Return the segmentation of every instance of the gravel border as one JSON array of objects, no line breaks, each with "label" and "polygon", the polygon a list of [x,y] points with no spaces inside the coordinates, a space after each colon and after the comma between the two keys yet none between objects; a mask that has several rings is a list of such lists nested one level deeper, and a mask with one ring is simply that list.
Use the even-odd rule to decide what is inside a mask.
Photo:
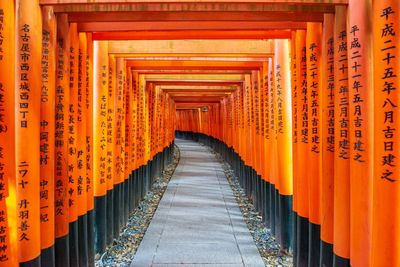
[{"label": "gravel border", "polygon": [[179,162],[180,156],[180,152],[178,147],[174,144],[173,162],[166,167],[161,176],[156,177],[151,189],[130,216],[125,227],[122,228],[118,238],[114,240],[112,246],[107,248],[106,251],[95,264],[96,267],[114,266],[127,267],[130,265],[133,260],[137,250],[157,209],[158,205]]},{"label": "gravel border", "polygon": [[272,234],[270,229],[265,224],[260,213],[255,208],[251,200],[246,195],[244,190],[240,185],[238,178],[229,164],[222,158],[220,154],[215,151],[211,148],[207,146],[212,154],[213,153],[221,164],[228,181],[230,185],[236,200],[241,210],[244,219],[262,258],[266,266],[293,266],[293,258],[290,256],[282,253],[280,246]]}]

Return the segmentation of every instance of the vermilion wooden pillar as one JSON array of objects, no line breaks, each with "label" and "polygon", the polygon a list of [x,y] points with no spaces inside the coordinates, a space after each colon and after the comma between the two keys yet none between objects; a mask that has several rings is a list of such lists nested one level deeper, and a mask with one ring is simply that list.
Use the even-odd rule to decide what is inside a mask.
[{"label": "vermilion wooden pillar", "polygon": [[126,70],[125,62],[123,58],[118,57],[116,60],[116,93],[114,101],[115,105],[114,114],[114,127],[115,131],[113,132],[115,140],[115,148],[114,146],[115,155],[114,166],[115,170],[114,185],[115,190],[114,195],[114,219],[115,217],[114,226],[114,236],[118,235],[122,225],[120,219],[122,215],[122,210],[121,206],[124,201],[122,198],[122,188],[124,179],[125,161],[125,105],[124,101],[125,97],[125,68]]},{"label": "vermilion wooden pillar", "polygon": [[51,266],[55,266],[55,256],[54,245],[55,235],[54,216],[55,212],[54,207],[54,178],[55,162],[54,158],[55,146],[55,119],[56,63],[56,38],[57,28],[55,15],[51,7],[44,7],[42,11],[43,30],[42,35],[42,58],[41,62],[42,78],[40,131],[40,163],[41,167],[40,174],[40,199],[41,213],[40,217],[41,229],[41,264]]},{"label": "vermilion wooden pillar", "polygon": [[78,68],[79,46],[79,41],[76,23],[71,23],[69,31],[70,44],[69,51],[69,68],[70,72],[69,87],[69,101],[67,118],[68,118],[67,128],[68,136],[68,154],[67,158],[68,162],[68,193],[69,223],[69,236],[70,258],[70,264],[75,266],[79,264],[78,232],[78,214],[77,191],[78,182],[77,151],[77,113],[78,91]]},{"label": "vermilion wooden pillar", "polygon": [[88,196],[87,191],[88,182],[87,181],[87,170],[86,162],[88,155],[86,148],[87,146],[87,123],[88,119],[87,112],[88,83],[87,62],[88,53],[87,48],[87,37],[86,33],[79,33],[78,69],[78,95],[76,111],[76,126],[77,138],[76,142],[77,154],[77,198],[78,232],[78,236],[79,262],[80,266],[85,266],[89,264],[88,261],[88,218],[87,211],[88,213],[87,200]]},{"label": "vermilion wooden pillar", "polygon": [[114,151],[115,142],[114,135],[114,123],[115,101],[116,70],[116,60],[114,55],[109,55],[108,77],[107,100],[107,118],[106,122],[107,126],[107,141],[106,172],[107,194],[106,192],[107,204],[107,227],[106,240],[107,246],[111,245],[113,241],[114,219],[114,181],[115,173],[114,156],[115,158]]},{"label": "vermilion wooden pillar", "polygon": [[15,161],[17,190],[16,188],[17,202],[17,232],[19,252],[19,258],[20,266],[40,266],[40,255],[41,251],[40,236],[40,127],[41,70],[42,34],[42,26],[41,13],[38,1],[24,0],[16,0],[16,37],[15,74],[16,78],[15,83],[15,150],[16,154]]},{"label": "vermilion wooden pillar", "polygon": [[373,74],[372,37],[371,31],[373,23],[371,19],[372,15],[372,0],[357,1],[349,0],[347,29],[348,51],[349,99],[349,111],[350,119],[349,123],[350,147],[350,264],[353,266],[371,266],[371,251],[372,231],[373,165],[374,159],[373,154],[374,124],[373,120],[374,114],[374,97]]},{"label": "vermilion wooden pillar", "polygon": [[270,142],[271,138],[270,131],[270,89],[271,91],[270,83],[270,79],[269,66],[268,62],[263,62],[263,73],[264,91],[262,92],[264,95],[264,104],[262,110],[264,114],[264,137],[265,135],[264,144],[264,160],[263,165],[265,181],[266,181],[265,190],[265,221],[268,227],[271,227],[270,206],[270,170],[271,166],[270,161]]},{"label": "vermilion wooden pillar", "polygon": [[19,52],[15,48],[15,42],[14,1],[0,1],[0,34],[1,38],[0,47],[0,140],[0,183],[3,187],[0,191],[0,210],[1,214],[0,227],[4,229],[3,240],[0,245],[5,248],[0,254],[0,259],[5,260],[0,263],[0,266],[18,266],[18,253],[17,218],[16,181],[15,158],[15,89],[15,66],[14,55]]},{"label": "vermilion wooden pillar", "polygon": [[316,266],[319,264],[320,254],[320,204],[321,166],[321,121],[322,117],[321,108],[321,99],[322,93],[321,76],[322,27],[321,23],[307,23],[306,53],[307,59],[307,80],[308,112],[308,147],[307,160],[309,163],[308,169],[309,201],[309,251],[308,255],[309,261],[309,266]]},{"label": "vermilion wooden pillar", "polygon": [[400,204],[399,137],[399,102],[399,56],[400,2],[393,0],[374,0],[372,7],[373,12],[372,19],[373,27],[374,79],[374,162],[373,195],[372,250],[372,266],[400,266]]},{"label": "vermilion wooden pillar", "polygon": [[270,210],[271,226],[271,230],[274,235],[277,234],[277,223],[278,225],[277,216],[277,212],[276,208],[277,204],[276,198],[277,192],[276,194],[277,176],[277,149],[276,126],[276,91],[275,84],[274,65],[274,61],[271,57],[269,60],[268,58],[269,80],[269,110],[270,114],[269,118],[270,150]]},{"label": "vermilion wooden pillar", "polygon": [[57,40],[56,63],[56,78],[55,107],[56,105],[55,114],[55,156],[55,229],[55,248],[56,252],[55,259],[56,266],[69,266],[69,235],[68,218],[69,214],[67,194],[68,194],[68,163],[67,159],[68,151],[68,131],[67,127],[68,123],[69,87],[69,52],[70,48],[69,43],[69,28],[67,15],[59,15],[57,18]]},{"label": "vermilion wooden pillar", "polygon": [[131,71],[130,67],[126,69],[124,97],[125,113],[125,137],[124,135],[125,143],[125,154],[124,159],[125,163],[124,174],[124,178],[122,187],[122,197],[123,201],[121,204],[122,213],[121,220],[122,218],[121,225],[124,225],[126,221],[126,210],[125,206],[128,204],[125,201],[127,192],[126,185],[125,181],[128,179],[131,172],[131,159],[133,156],[131,153],[132,149],[131,146],[136,145],[132,141],[132,136],[131,132],[133,131],[133,126],[131,122],[131,114],[130,109],[132,104],[131,101],[132,97],[132,93],[130,89],[130,81],[132,78]]},{"label": "vermilion wooden pillar", "polygon": [[334,165],[334,257],[334,266],[348,266],[350,255],[349,245],[350,209],[350,183],[349,179],[350,175],[350,146],[349,123],[349,99],[348,94],[349,90],[348,81],[348,72],[347,51],[348,47],[347,40],[347,29],[346,25],[347,17],[347,7],[337,7],[335,15],[334,32],[334,46],[335,50],[334,59],[334,68],[335,74],[334,78],[335,84],[335,152]]},{"label": "vermilion wooden pillar", "polygon": [[293,207],[293,179],[292,136],[292,109],[290,59],[290,43],[288,39],[275,40],[275,77],[277,90],[276,95],[277,103],[276,107],[277,115],[276,121],[277,127],[277,146],[278,166],[279,190],[279,210],[281,233],[281,248],[291,253],[293,246],[293,215],[292,211]]},{"label": "vermilion wooden pillar", "polygon": [[86,78],[85,87],[86,91],[85,96],[86,122],[86,158],[85,162],[86,166],[86,183],[87,205],[87,226],[88,240],[87,238],[88,246],[88,266],[94,266],[95,249],[94,226],[94,185],[93,172],[94,168],[93,159],[93,149],[94,145],[93,132],[93,100],[94,102],[93,95],[94,95],[93,88],[94,81],[93,80],[94,74],[93,72],[94,56],[93,42],[91,33],[86,33],[87,41],[86,71]]},{"label": "vermilion wooden pillar", "polygon": [[292,31],[290,43],[290,51],[291,63],[290,67],[291,73],[291,95],[292,103],[291,110],[292,132],[292,166],[291,166],[293,174],[293,192],[292,196],[293,216],[293,254],[294,264],[296,264],[297,250],[297,222],[298,210],[297,206],[298,194],[298,184],[299,180],[298,165],[298,156],[299,130],[298,118],[300,113],[299,106],[299,89],[297,85],[298,74],[297,73],[297,65],[296,42],[296,31]]},{"label": "vermilion wooden pillar", "polygon": [[333,31],[334,29],[334,14],[324,14],[323,30],[322,53],[322,64],[321,68],[322,72],[322,125],[321,139],[322,143],[321,189],[321,257],[321,264],[328,266],[332,266],[333,262],[333,233],[334,185],[334,164],[335,142],[335,106],[334,55],[335,51]]},{"label": "vermilion wooden pillar", "polygon": [[107,103],[108,81],[108,41],[94,41],[94,62],[93,69],[94,73],[93,112],[94,119],[93,124],[93,138],[94,142],[93,151],[93,170],[94,192],[94,201],[95,237],[95,246],[96,254],[101,254],[105,251],[106,245],[106,213],[107,215],[106,204],[107,183],[106,179],[107,155]]},{"label": "vermilion wooden pillar", "polygon": [[308,90],[307,85],[307,80],[306,31],[304,30],[297,30],[296,33],[296,81],[298,93],[298,110],[300,111],[298,116],[299,138],[298,148],[297,152],[298,156],[297,161],[294,162],[296,165],[299,181],[297,189],[298,200],[296,201],[297,205],[297,211],[298,215],[297,220],[297,242],[296,257],[295,261],[297,266],[308,266],[308,232],[309,204],[309,195],[308,178],[306,165],[307,153],[307,148],[309,140],[308,123],[308,99],[307,94]]}]

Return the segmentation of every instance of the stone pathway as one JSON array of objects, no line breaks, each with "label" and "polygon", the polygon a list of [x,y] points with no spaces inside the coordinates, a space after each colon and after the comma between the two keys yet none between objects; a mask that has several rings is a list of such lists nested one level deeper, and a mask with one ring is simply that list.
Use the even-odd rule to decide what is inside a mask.
[{"label": "stone pathway", "polygon": [[264,266],[262,259],[243,219],[241,212],[220,164],[215,157],[207,148],[191,141],[177,139],[176,143],[180,149],[180,162],[172,178],[137,252],[131,267],[145,267],[149,266],[160,267],[205,266],[209,267],[226,266],[232,267],[247,266]]}]

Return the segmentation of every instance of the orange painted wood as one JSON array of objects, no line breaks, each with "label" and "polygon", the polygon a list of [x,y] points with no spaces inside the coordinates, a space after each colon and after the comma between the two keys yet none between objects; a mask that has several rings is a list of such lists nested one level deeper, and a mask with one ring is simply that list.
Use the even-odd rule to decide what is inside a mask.
[{"label": "orange painted wood", "polygon": [[276,122],[276,118],[277,114],[276,105],[276,90],[275,81],[274,64],[275,64],[273,59],[268,59],[268,69],[270,77],[269,92],[269,106],[270,114],[269,123],[270,131],[269,129],[270,139],[270,144],[269,148],[270,152],[270,175],[269,173],[270,180],[270,184],[275,186],[277,190],[279,186],[277,178],[277,145]]},{"label": "orange painted wood", "polygon": [[298,185],[298,193],[297,210],[300,217],[309,218],[309,181],[307,173],[308,171],[306,162],[307,158],[307,153],[309,140],[308,121],[308,99],[307,95],[308,90],[307,85],[307,58],[306,53],[307,49],[306,42],[306,31],[302,30],[298,30],[296,33],[296,69],[297,77],[296,81],[299,93],[299,107],[300,113],[298,117],[299,133],[298,155],[296,167],[297,168],[298,176],[301,181]]},{"label": "orange painted wood", "polygon": [[308,143],[308,152],[306,158],[308,165],[307,169],[309,192],[309,222],[316,224],[320,224],[320,196],[321,174],[321,114],[321,102],[322,90],[320,78],[321,76],[321,71],[322,27],[321,23],[308,23],[306,41],[307,73],[308,120],[308,132],[309,136]]},{"label": "orange painted wood", "polygon": [[54,158],[55,146],[55,93],[56,89],[55,85],[56,75],[56,49],[57,45],[56,35],[57,31],[56,18],[51,7],[46,7],[42,9],[43,32],[42,35],[42,56],[41,65],[42,77],[40,119],[40,208],[41,240],[41,249],[45,249],[54,245],[55,231],[54,225],[55,221],[54,216],[55,212],[54,205],[54,197],[55,187],[54,180],[55,162]]},{"label": "orange painted wood", "polygon": [[69,222],[75,222],[77,219],[78,206],[77,199],[77,189],[78,185],[77,180],[78,175],[77,144],[77,115],[78,93],[78,80],[79,44],[79,40],[76,23],[71,23],[69,30],[70,45],[69,50],[69,68],[70,72],[69,87],[69,101],[67,118],[68,118],[67,128],[68,136],[68,154],[67,158],[68,162],[68,194]]},{"label": "orange painted wood", "polygon": [[86,91],[85,95],[86,123],[86,162],[85,160],[86,168],[86,180],[87,206],[87,210],[90,211],[94,209],[94,185],[93,172],[94,168],[93,161],[93,149],[94,145],[93,130],[93,101],[94,91],[93,93],[94,85],[93,78],[94,50],[92,38],[91,34],[86,33],[87,41],[86,71],[86,76],[85,87]]},{"label": "orange painted wood", "polygon": [[127,67],[131,67],[133,69],[144,68],[151,69],[153,68],[166,70],[171,69],[197,69],[195,70],[208,69],[210,70],[215,69],[225,69],[230,70],[234,69],[247,70],[255,70],[262,67],[262,62],[243,62],[221,61],[206,61],[208,60],[200,61],[188,61],[182,60],[178,61],[172,60],[155,60],[151,61],[141,60],[127,60]]},{"label": "orange painted wood", "polygon": [[237,12],[233,11],[208,12],[200,11],[165,11],[159,12],[153,11],[123,12],[111,11],[109,12],[73,12],[69,13],[69,22],[108,22],[112,23],[118,21],[120,22],[125,21],[211,21],[209,20],[218,21],[288,21],[306,22],[309,21],[323,21],[323,12],[293,12],[271,11],[250,12],[242,11]]},{"label": "orange painted wood", "polygon": [[252,143],[251,114],[252,105],[251,86],[250,75],[245,75],[244,79],[243,90],[243,103],[244,121],[243,140],[242,138],[243,146],[243,155],[244,161],[247,166],[252,166],[253,160]]},{"label": "orange painted wood", "polygon": [[347,8],[338,7],[335,15],[334,32],[334,43],[335,53],[334,57],[335,85],[335,147],[334,170],[334,253],[343,258],[349,259],[350,255],[350,251],[349,247],[350,243],[349,237],[350,231],[350,168],[349,115],[348,80],[347,43],[346,26]]},{"label": "orange painted wood", "polygon": [[114,135],[116,140],[115,147],[115,166],[116,176],[114,180],[115,184],[119,184],[123,182],[125,177],[124,175],[125,165],[126,164],[124,156],[125,150],[125,112],[126,114],[124,101],[125,97],[125,89],[126,69],[125,60],[122,58],[116,58],[116,73],[117,77],[115,105],[116,105],[115,121],[114,125],[115,129]]},{"label": "orange painted wood", "polygon": [[290,68],[291,74],[291,94],[292,104],[291,108],[292,134],[292,160],[293,182],[293,211],[297,214],[297,193],[298,195],[297,187],[299,180],[297,166],[298,156],[297,152],[298,150],[299,136],[299,132],[298,117],[300,113],[299,104],[299,90],[300,90],[297,86],[297,80],[298,78],[297,69],[296,40],[296,31],[292,31],[292,34],[290,42],[290,50],[291,64]]},{"label": "orange painted wood", "polygon": [[115,22],[111,23],[107,22],[80,22],[78,30],[84,32],[120,32],[143,31],[202,31],[221,30],[225,31],[242,30],[279,30],[302,29],[306,29],[306,23],[302,22],[283,22],[245,21],[247,22],[239,21],[160,21],[148,21],[144,22],[138,21],[132,22]]},{"label": "orange painted wood", "polygon": [[87,38],[86,33],[79,33],[78,68],[78,95],[76,120],[77,134],[77,141],[76,145],[77,149],[77,189],[76,187],[77,193],[78,217],[87,213],[87,186],[88,186],[86,174],[87,170],[86,166],[87,154],[86,148],[87,144],[87,134],[86,130],[87,120],[87,111],[86,107],[87,103],[87,83],[88,81],[86,61],[88,53],[87,48]]},{"label": "orange painted wood", "polygon": [[263,79],[263,86],[264,104],[262,108],[264,115],[264,151],[263,156],[264,160],[263,169],[263,175],[265,180],[269,182],[270,177],[269,173],[270,169],[270,150],[269,152],[270,144],[270,126],[269,128],[270,122],[270,89],[271,91],[270,82],[270,75],[268,67],[268,62],[266,61],[263,65],[262,71]]},{"label": "orange painted wood", "polygon": [[173,11],[185,12],[189,11],[198,12],[213,12],[210,14],[219,14],[216,12],[263,12],[267,11],[276,12],[294,12],[298,14],[309,12],[326,13],[335,13],[334,5],[313,5],[303,4],[289,5],[285,3],[252,2],[250,6],[248,2],[243,1],[238,3],[220,4],[217,5],[211,1],[207,2],[201,2],[201,4],[193,5],[188,6],[188,2],[169,2],[168,5],[157,2],[143,4],[140,2],[119,3],[85,4],[70,4],[54,5],[55,11],[61,13],[88,12],[111,12],[115,11],[122,12],[143,12],[144,10],[153,12],[156,11],[162,12]]},{"label": "orange painted wood", "polygon": [[115,182],[115,164],[114,162],[115,154],[114,150],[115,146],[114,130],[115,131],[114,125],[115,113],[116,83],[116,60],[114,55],[109,55],[108,81],[107,100],[107,156],[106,173],[107,191],[112,190]]},{"label": "orange painted wood", "polygon": [[325,243],[333,244],[333,239],[334,191],[334,164],[335,142],[335,82],[334,78],[335,74],[334,69],[334,55],[335,51],[334,40],[334,14],[326,14],[324,18],[322,44],[322,64],[321,68],[322,72],[322,127],[321,135],[322,145],[322,164],[321,187],[321,238]]},{"label": "orange painted wood", "polygon": [[290,38],[290,30],[236,30],[232,31],[220,30],[209,30],[205,31],[194,30],[190,31],[145,31],[105,32],[97,32],[93,33],[94,40],[161,40],[170,39],[175,40],[198,39],[267,39]]},{"label": "orange painted wood", "polygon": [[41,17],[41,13],[38,1],[22,0],[16,0],[16,54],[15,58],[16,62],[15,101],[15,151],[16,179],[17,187],[16,191],[17,201],[17,231],[19,251],[19,262],[25,262],[37,258],[40,254],[40,160],[40,117],[41,77],[42,26]]},{"label": "orange painted wood", "polygon": [[[371,266],[372,217],[372,205],[373,197],[372,193],[374,152],[373,144],[374,134],[373,112],[374,100],[373,70],[372,43],[372,33],[368,30],[372,28],[371,1],[354,1],[349,1],[347,30],[348,50],[348,59],[350,122],[350,139],[351,143],[350,148],[350,262],[352,266]],[[357,12],[352,12],[352,10],[357,10]]]},{"label": "orange painted wood", "polygon": [[55,144],[55,216],[55,234],[56,238],[62,237],[68,234],[68,218],[69,214],[67,194],[68,194],[68,163],[67,159],[68,151],[68,131],[67,127],[68,123],[69,87],[69,51],[70,47],[68,19],[66,15],[61,15],[57,17],[57,38],[56,71],[56,97],[55,101],[56,109],[56,113]]},{"label": "orange painted wood", "polygon": [[255,146],[256,158],[255,167],[257,174],[261,176],[261,163],[262,165],[261,156],[261,152],[262,154],[261,147],[262,149],[261,142],[261,133],[260,108],[261,100],[260,93],[261,89],[260,76],[260,72],[258,71],[253,71],[252,78],[254,95],[253,99],[254,111],[254,122],[255,142]]},{"label": "orange painted wood", "polygon": [[291,89],[290,56],[290,44],[288,39],[284,40],[275,40],[275,73],[276,99],[277,104],[275,108],[277,112],[276,124],[277,140],[278,171],[279,187],[279,194],[288,196],[293,194],[293,171],[292,167],[293,163],[292,152],[292,106]]},{"label": "orange painted wood", "polygon": [[94,137],[93,158],[93,169],[94,191],[94,196],[105,196],[107,189],[106,173],[107,169],[107,103],[108,83],[108,43],[104,41],[98,41],[94,43],[94,63],[93,67],[94,73],[94,80],[93,111],[94,115],[93,128]]},{"label": "orange painted wood", "polygon": [[131,172],[131,145],[135,145],[132,143],[131,136],[131,131],[133,131],[131,121],[131,114],[130,109],[132,96],[132,92],[130,88],[130,84],[132,79],[132,73],[129,68],[126,69],[125,82],[124,97],[125,115],[125,149],[124,162],[125,160],[124,176],[124,180],[128,178]]},{"label": "orange painted wood", "polygon": [[[319,5],[320,4],[346,4],[349,2],[346,0],[299,0],[252,0],[252,2],[257,3],[267,3],[271,4],[275,3],[298,4],[302,3]],[[113,0],[114,1],[106,0],[96,0],[95,3],[108,3],[112,4],[121,3],[133,3],[137,2],[144,3],[169,3],[171,0],[134,0],[136,1],[128,0],[117,0],[119,1]],[[94,2],[87,0],[61,0],[63,1],[57,0],[40,0],[40,4],[55,4],[53,5],[62,4],[89,4]],[[242,0],[230,0],[232,1],[224,0],[219,0],[219,2],[224,3],[226,2],[231,3],[247,3]],[[193,0],[175,0],[176,3],[183,3],[198,2]]]},{"label": "orange painted wood", "polygon": [[372,4],[374,71],[374,161],[373,196],[372,247],[372,266],[400,266],[400,190],[399,167],[399,135],[398,129],[399,105],[399,95],[397,91],[399,87],[399,39],[400,5],[399,1],[387,0],[378,1],[374,0]]},{"label": "orange painted wood", "polygon": [[15,157],[15,97],[16,93],[14,89],[15,81],[15,26],[14,1],[0,1],[0,34],[2,42],[0,44],[0,141],[0,183],[2,187],[0,191],[0,210],[1,214],[0,227],[5,230],[3,235],[4,239],[1,245],[5,249],[0,252],[1,266],[18,266],[18,253],[17,219],[16,180]]}]

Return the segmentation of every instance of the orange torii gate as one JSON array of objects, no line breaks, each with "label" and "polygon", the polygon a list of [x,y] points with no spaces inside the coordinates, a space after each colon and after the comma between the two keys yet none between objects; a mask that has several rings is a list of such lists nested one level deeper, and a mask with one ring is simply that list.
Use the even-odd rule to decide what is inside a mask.
[{"label": "orange torii gate", "polygon": [[[0,266],[32,265],[93,266],[95,253],[101,254],[126,222],[130,213],[149,189],[153,179],[169,159],[175,130],[191,131],[190,136],[214,147],[234,167],[242,185],[286,251],[294,253],[295,265],[394,266],[400,264],[399,227],[400,216],[397,153],[397,124],[398,52],[399,6],[397,0],[371,1],[343,0],[256,0],[249,3],[242,0],[222,0],[215,3],[190,0],[169,2],[161,1],[18,0],[0,2],[0,218]],[[144,45],[139,40],[165,40],[192,40],[193,52],[182,46],[161,53],[151,43],[146,51],[131,50]],[[258,53],[230,52],[244,45],[232,45],[241,39],[270,39]],[[216,39],[225,45],[211,45],[208,53],[193,44],[197,38],[208,40]],[[224,72],[242,77],[236,80],[222,79],[199,80],[196,75],[224,75]],[[183,74],[192,75],[192,79],[176,78]],[[158,75],[167,75],[172,79],[153,78]],[[293,213],[289,209],[293,195]],[[222,39],[230,39],[231,47]]]}]

